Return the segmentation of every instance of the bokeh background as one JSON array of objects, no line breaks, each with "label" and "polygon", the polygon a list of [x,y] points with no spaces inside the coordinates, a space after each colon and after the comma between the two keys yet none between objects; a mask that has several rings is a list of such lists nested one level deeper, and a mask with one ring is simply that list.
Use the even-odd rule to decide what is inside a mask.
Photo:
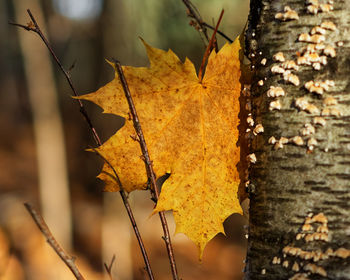
[{"label": "bokeh background", "polygon": [[[102,161],[93,154],[85,151],[86,147],[95,145],[87,125],[80,114],[66,80],[36,34],[9,25],[8,21],[26,24],[30,21],[25,9],[31,10],[65,68],[70,70],[72,79],[79,94],[94,91],[115,77],[112,69],[104,60],[115,57],[125,65],[144,66],[148,64],[140,36],[153,46],[164,49],[172,49],[182,60],[186,57],[191,58],[198,70],[205,47],[201,36],[190,24],[182,0],[41,0],[1,0],[0,5],[0,134],[0,279],[14,280],[31,279],[74,279],[72,275],[44,240],[22,204],[27,201],[40,210],[53,233],[66,250],[77,259],[76,263],[87,279],[109,279],[103,268],[103,262],[109,263],[114,254],[113,279],[147,279],[143,269],[144,264],[125,211],[118,193],[102,193],[103,184],[95,178],[102,166]],[[194,244],[181,234],[173,235],[175,229],[171,213],[167,213],[179,274],[182,279],[242,279],[246,246],[243,227],[247,222],[242,216],[234,215],[225,222],[227,236],[219,235],[206,247],[202,263],[198,261],[198,253]],[[149,217],[153,207],[149,192],[131,193],[129,198],[149,255],[156,279],[171,279],[170,270],[162,236],[161,226],[157,216]],[[225,12],[220,29],[232,39],[241,32],[247,20],[249,0],[192,0],[208,24],[215,25],[222,8]],[[107,140],[120,126],[120,118],[105,114],[94,104],[84,103],[92,121],[103,141]],[[219,46],[226,42],[219,37]]]}]

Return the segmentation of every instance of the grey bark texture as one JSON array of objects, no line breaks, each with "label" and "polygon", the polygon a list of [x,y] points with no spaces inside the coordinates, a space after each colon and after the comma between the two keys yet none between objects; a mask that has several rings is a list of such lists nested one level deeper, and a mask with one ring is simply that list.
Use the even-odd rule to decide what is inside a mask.
[{"label": "grey bark texture", "polygon": [[[246,53],[251,59],[254,72],[251,88],[252,114],[256,124],[263,124],[264,132],[254,137],[251,143],[251,151],[256,154],[257,162],[251,165],[249,170],[250,222],[247,259],[245,279],[350,279],[350,250],[350,222],[350,40],[350,1],[319,1],[319,4],[329,4],[334,8],[327,12],[321,10],[321,5],[317,6],[317,14],[308,13],[308,1],[302,0],[287,1],[273,0],[267,1],[251,0],[251,8],[246,36]],[[303,49],[311,43],[298,41],[300,33],[307,33],[311,36],[311,28],[330,21],[335,24],[336,30],[326,30],[322,44],[332,46],[336,52],[336,56],[325,55],[322,49],[315,51],[320,56],[327,56],[327,65],[320,64],[320,70],[315,70],[312,65],[299,65],[298,70],[291,69],[291,73],[297,75],[300,81],[299,86],[285,80],[282,74],[272,74],[271,67],[277,65],[282,67],[282,63],[274,60],[273,55],[279,52],[283,52],[285,59],[297,61],[298,56],[303,56]],[[322,94],[312,93],[304,87],[308,81],[335,81]],[[298,12],[299,20],[279,20],[274,17],[278,13],[284,13],[285,5]],[[296,107],[296,99],[304,96],[309,103],[316,106],[311,113]],[[266,96],[270,86],[281,87],[285,90],[285,96],[274,98]],[[312,240],[320,226],[326,226],[329,231],[327,235],[328,241]],[[267,143],[272,135],[278,140],[285,136],[290,141],[281,148]],[[312,124],[316,131],[308,135],[301,135],[305,124]],[[312,222],[312,217],[322,212],[329,222]],[[281,106],[280,110],[269,110],[270,102],[279,99]],[[290,143],[293,136],[301,136],[304,144],[300,146]],[[314,117],[322,117],[326,122],[325,126],[313,124]],[[283,250],[286,246],[300,249],[295,255]],[[317,142],[313,149],[307,146],[307,141],[311,138],[315,138]],[[314,228],[308,231],[302,230],[305,221]],[[310,259],[299,253],[310,252]],[[326,97],[333,97],[338,104],[329,105],[334,100]],[[260,64],[264,57],[267,61],[265,65]],[[312,238],[307,243],[306,236]],[[343,255],[334,253],[344,251]],[[319,261],[317,255],[323,255]],[[298,232],[300,240],[296,239]]]}]

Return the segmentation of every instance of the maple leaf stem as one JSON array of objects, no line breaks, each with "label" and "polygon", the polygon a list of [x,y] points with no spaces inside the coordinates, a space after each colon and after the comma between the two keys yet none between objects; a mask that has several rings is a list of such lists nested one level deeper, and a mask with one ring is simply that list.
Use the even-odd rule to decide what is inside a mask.
[{"label": "maple leaf stem", "polygon": [[216,34],[221,21],[224,13],[224,10],[222,10],[218,21],[217,23],[214,31],[207,47],[204,55],[203,58],[199,71],[198,76],[199,80],[202,81],[204,68],[209,55],[215,40],[215,36]]},{"label": "maple leaf stem", "polygon": [[[69,73],[63,66],[50,44],[42,32],[35,18],[29,9],[27,9],[27,12],[31,18],[32,22],[26,25],[19,24],[14,22],[9,22],[9,24],[25,29],[25,30],[34,32],[39,35],[59,67],[63,73],[70,87],[73,92],[74,96],[78,96],[77,92],[74,86]],[[154,278],[153,274],[147,254],[138,227],[134,218],[133,213],[122,185],[116,172],[114,168],[111,166],[118,184],[121,191],[120,192],[124,206],[127,212],[136,237],[138,241],[141,252],[143,256],[147,271],[150,279],[153,280]],[[100,146],[102,145],[100,138],[86,110],[81,100],[77,99],[80,109],[80,111],[88,125],[92,133],[94,139],[97,145]],[[40,229],[47,238],[47,233],[49,237],[53,237],[44,221],[40,215],[35,212],[29,204],[28,205],[24,204],[30,213]],[[75,264],[71,260],[68,264],[65,260],[63,260],[66,264],[72,271],[75,276],[71,266]],[[59,254],[53,246],[48,239],[48,241],[58,254]],[[82,276],[80,278],[76,277],[77,279],[84,280]],[[59,244],[57,242],[52,244]],[[104,159],[109,165],[109,163]],[[92,150],[96,151],[95,149]]]},{"label": "maple leaf stem", "polygon": [[[134,126],[136,132],[138,136],[140,145],[144,159],[147,175],[149,180],[151,184],[151,192],[154,199],[158,200],[159,196],[159,192],[156,183],[156,177],[153,168],[152,162],[149,155],[148,150],[139,119],[128,85],[124,75],[122,67],[119,61],[113,59],[121,83],[128,103]],[[163,230],[164,238],[171,268],[172,274],[174,280],[178,280],[179,279],[177,271],[175,259],[167,222],[165,214],[162,210],[159,214]]]},{"label": "maple leaf stem", "polygon": [[57,255],[58,255],[71,271],[77,280],[85,280],[85,279],[75,264],[75,260],[73,256],[68,255],[65,251],[57,241],[51,232],[49,228],[41,215],[28,203],[24,203],[24,205],[29,213],[32,217],[39,229],[42,233],[51,247],[53,248]]}]

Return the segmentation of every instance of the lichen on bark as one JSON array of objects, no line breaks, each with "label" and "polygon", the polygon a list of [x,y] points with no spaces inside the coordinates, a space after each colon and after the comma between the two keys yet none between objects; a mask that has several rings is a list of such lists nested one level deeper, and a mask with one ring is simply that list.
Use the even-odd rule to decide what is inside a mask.
[{"label": "lichen on bark", "polygon": [[[350,82],[350,48],[349,35],[350,1],[334,2],[332,11],[308,14],[306,1],[264,1],[252,0],[249,18],[249,25],[246,36],[246,54],[250,57],[254,71],[251,89],[252,113],[256,123],[262,123],[265,132],[254,137],[250,150],[256,154],[257,162],[249,169],[250,222],[246,272],[246,279],[290,279],[296,272],[291,270],[291,265],[287,268],[272,263],[273,257],[277,256],[283,259],[282,249],[289,244],[296,247],[301,247],[305,250],[320,250],[324,251],[328,248],[336,249],[340,247],[350,249],[350,223],[349,219],[350,209],[350,180]],[[299,77],[301,83],[297,86],[283,79],[283,75],[270,73],[272,65],[282,65],[272,59],[277,52],[282,52],[287,60],[297,60],[308,43],[298,41],[298,36],[302,33],[310,33],[311,29],[325,21],[330,21],[336,24],[336,31],[327,30],[323,44],[332,46],[336,51],[336,57],[327,57],[327,64],[316,70],[310,65],[299,65],[299,69],[290,71]],[[327,216],[330,235],[329,242],[319,241],[305,243],[295,238],[308,213],[323,213]],[[312,273],[308,275],[308,279],[350,279],[350,257],[345,259],[337,258],[329,258],[316,263],[327,271],[327,277]],[[326,97],[334,97],[338,104],[329,107],[335,108],[343,115],[339,116],[322,116],[326,121],[326,126],[314,125],[316,129],[314,134],[303,136],[299,131],[308,123],[312,124],[315,116],[320,116],[324,108],[329,108],[323,103]],[[269,104],[273,99],[265,94],[271,86],[280,86],[286,91],[285,96],[279,98],[282,109],[269,111]],[[304,86],[309,80],[318,81],[333,80],[335,85],[321,95],[309,92]],[[298,135],[302,137],[304,144],[299,146],[288,143],[281,149],[274,149],[273,145],[268,145],[268,139],[273,135],[277,140],[284,136],[288,139]],[[299,20],[281,21],[274,18],[276,14],[283,11],[286,5],[297,12],[299,16]],[[296,107],[296,98],[305,97],[320,110],[311,114]],[[313,137],[318,143],[312,151],[307,147],[307,140]],[[313,261],[304,261],[300,271],[306,273],[305,265]],[[268,61],[264,66],[260,62],[264,57]],[[257,83],[262,80],[263,86]]]}]

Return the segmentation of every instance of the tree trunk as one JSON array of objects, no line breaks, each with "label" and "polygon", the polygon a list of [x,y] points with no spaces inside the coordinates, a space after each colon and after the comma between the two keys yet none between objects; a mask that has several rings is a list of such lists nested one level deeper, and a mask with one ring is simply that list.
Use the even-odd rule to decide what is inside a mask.
[{"label": "tree trunk", "polygon": [[[312,6],[306,3],[315,1],[267,1],[251,0],[251,8],[246,40],[246,52],[250,59],[255,70],[251,87],[252,114],[256,124],[263,124],[264,132],[254,137],[251,143],[251,149],[258,161],[250,166],[248,191],[250,196],[250,222],[246,272],[246,279],[350,279],[350,205],[349,201],[350,169],[350,97],[349,92],[350,62],[349,35],[350,25],[350,0],[334,1],[334,4]],[[278,52],[282,52],[286,61],[292,60],[301,63],[309,63],[294,66],[292,62],[285,63],[277,61],[279,56],[272,57]],[[334,22],[335,30],[331,24],[322,24],[329,29],[313,29],[322,36],[312,36],[311,29],[325,22]],[[285,91],[285,96],[268,97],[279,93],[275,89],[268,92],[271,86],[280,87]],[[272,71],[285,71],[290,66],[290,74],[271,73],[272,66],[281,66]],[[297,12],[299,19],[292,19],[296,16],[286,6]],[[325,39],[318,45],[310,44]],[[280,110],[277,102],[271,103],[278,100],[281,106]],[[299,38],[301,32],[306,34]],[[309,50],[303,50],[307,45]],[[327,62],[321,56],[327,57]]]}]

